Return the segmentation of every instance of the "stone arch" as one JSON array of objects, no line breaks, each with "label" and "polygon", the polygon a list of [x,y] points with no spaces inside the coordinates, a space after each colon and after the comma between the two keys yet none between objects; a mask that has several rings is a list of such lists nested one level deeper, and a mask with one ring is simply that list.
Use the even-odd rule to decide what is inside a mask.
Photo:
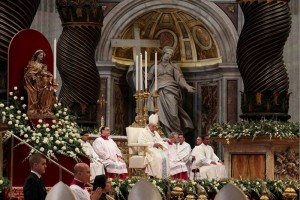
[{"label": "stone arch", "polygon": [[223,63],[236,63],[236,50],[238,35],[234,26],[226,14],[215,4],[207,0],[191,0],[188,2],[183,0],[171,1],[162,4],[160,0],[155,0],[145,3],[145,0],[124,0],[115,6],[105,18],[103,24],[103,31],[96,53],[96,61],[110,61],[112,56],[111,39],[117,38],[122,31],[132,20],[150,10],[166,8],[172,8],[184,11],[203,21],[213,34],[214,40],[217,42],[222,60]]}]

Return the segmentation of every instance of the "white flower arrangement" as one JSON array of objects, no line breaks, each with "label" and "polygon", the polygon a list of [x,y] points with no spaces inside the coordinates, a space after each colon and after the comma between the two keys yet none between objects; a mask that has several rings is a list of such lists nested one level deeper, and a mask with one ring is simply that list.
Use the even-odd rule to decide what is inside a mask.
[{"label": "white flower arrangement", "polygon": [[[69,116],[67,108],[63,108],[61,103],[56,103],[54,106],[54,112],[58,118],[52,120],[49,125],[44,119],[39,119],[36,126],[32,124],[25,112],[26,105],[23,103],[25,97],[15,98],[17,92],[17,88],[15,86],[14,92],[10,92],[10,97],[9,105],[5,105],[2,103],[0,103],[0,117],[2,118],[2,122],[9,125],[7,133],[4,138],[8,138],[11,132],[19,136],[34,147],[34,148],[51,157],[56,158],[55,154],[62,154],[69,157],[79,161],[79,156],[84,155],[80,141],[81,139],[80,133],[80,129],[73,117]],[[30,155],[35,151],[32,149],[29,154]],[[62,115],[57,115],[58,113],[62,113]]]}]

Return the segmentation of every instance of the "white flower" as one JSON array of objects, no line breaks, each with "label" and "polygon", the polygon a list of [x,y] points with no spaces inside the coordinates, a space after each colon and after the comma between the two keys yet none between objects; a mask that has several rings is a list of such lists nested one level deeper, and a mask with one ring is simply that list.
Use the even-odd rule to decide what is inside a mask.
[{"label": "white flower", "polygon": [[2,103],[0,103],[0,107],[3,108],[5,105]]},{"label": "white flower", "polygon": [[18,90],[18,87],[16,86],[12,89],[17,90]]},{"label": "white flower", "polygon": [[44,150],[44,148],[42,147],[39,149],[42,153]]},{"label": "white flower", "polygon": [[0,180],[0,185],[4,184],[3,183],[3,180]]},{"label": "white flower", "polygon": [[25,109],[26,108],[26,104],[24,104],[21,106]]},{"label": "white flower", "polygon": [[44,142],[45,144],[48,142],[48,138],[44,138],[43,140],[43,144]]},{"label": "white flower", "polygon": [[58,106],[61,106],[61,103],[58,103]]},{"label": "white flower", "polygon": [[62,150],[66,150],[66,147],[64,146],[63,145]]},{"label": "white flower", "polygon": [[25,133],[24,138],[28,138],[28,135],[26,134]]},{"label": "white flower", "polygon": [[68,109],[66,108],[64,108],[64,111],[68,111]]},{"label": "white flower", "polygon": [[15,124],[15,127],[19,127],[19,125],[17,124]]},{"label": "white flower", "polygon": [[61,142],[58,140],[56,140],[55,143],[59,145]]},{"label": "white flower", "polygon": [[14,96],[13,99],[16,100],[18,99],[17,96]]},{"label": "white flower", "polygon": [[28,120],[28,117],[27,116],[23,119]]},{"label": "white flower", "polygon": [[76,146],[75,151],[75,152],[80,153],[79,147],[78,149]]},{"label": "white flower", "polygon": [[71,139],[68,140],[70,141],[68,142],[73,143],[73,140]]},{"label": "white flower", "polygon": [[53,130],[56,126],[55,125],[51,125],[51,127]]},{"label": "white flower", "polygon": [[36,127],[39,128],[41,128],[41,125],[38,124]]},{"label": "white flower", "polygon": [[21,114],[21,111],[19,110],[16,112],[19,114]]},{"label": "white flower", "polygon": [[12,96],[13,96],[13,92],[9,92],[9,95]]},{"label": "white flower", "polygon": [[57,150],[57,147],[55,146],[52,148],[55,150]]},{"label": "white flower", "polygon": [[41,123],[44,121],[41,119],[39,119],[38,122]]},{"label": "white flower", "polygon": [[36,141],[37,145],[39,142],[39,140],[37,138]]},{"label": "white flower", "polygon": [[68,113],[64,112],[63,111],[63,115],[66,115]]},{"label": "white flower", "polygon": [[16,116],[17,119],[21,119],[21,116]]},{"label": "white flower", "polygon": [[65,119],[68,120],[69,118],[69,116],[66,116]]},{"label": "white flower", "polygon": [[12,105],[10,105],[10,109],[14,109],[14,106]]},{"label": "white flower", "polygon": [[20,100],[24,100],[24,97],[22,96],[21,95]]},{"label": "white flower", "polygon": [[33,137],[32,136],[32,140],[35,140],[37,138]]},{"label": "white flower", "polygon": [[12,121],[8,121],[8,125],[12,125]]},{"label": "white flower", "polygon": [[54,103],[54,107],[57,107],[59,105],[55,104]]}]

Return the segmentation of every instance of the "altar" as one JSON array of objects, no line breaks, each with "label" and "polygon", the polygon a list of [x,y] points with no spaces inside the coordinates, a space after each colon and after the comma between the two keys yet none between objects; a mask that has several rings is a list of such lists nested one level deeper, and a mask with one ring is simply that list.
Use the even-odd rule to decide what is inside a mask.
[{"label": "altar", "polygon": [[270,138],[266,136],[258,136],[253,141],[252,137],[244,137],[236,141],[234,139],[228,143],[225,139],[215,138],[215,141],[221,142],[224,147],[224,161],[227,171],[228,177],[239,179],[271,179],[269,180],[278,179],[282,179],[299,180],[299,140],[295,139],[288,139]]}]

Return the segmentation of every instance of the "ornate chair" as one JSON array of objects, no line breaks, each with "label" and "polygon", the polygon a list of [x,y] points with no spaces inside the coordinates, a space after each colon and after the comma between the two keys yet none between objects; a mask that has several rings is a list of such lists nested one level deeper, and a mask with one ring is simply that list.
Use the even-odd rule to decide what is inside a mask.
[{"label": "ornate chair", "polygon": [[142,132],[143,128],[127,127],[126,129],[128,145],[129,150],[128,163],[128,176],[131,177],[133,169],[145,169],[144,161],[145,159],[145,152],[147,145],[142,144],[138,144],[138,138],[140,133]]}]

